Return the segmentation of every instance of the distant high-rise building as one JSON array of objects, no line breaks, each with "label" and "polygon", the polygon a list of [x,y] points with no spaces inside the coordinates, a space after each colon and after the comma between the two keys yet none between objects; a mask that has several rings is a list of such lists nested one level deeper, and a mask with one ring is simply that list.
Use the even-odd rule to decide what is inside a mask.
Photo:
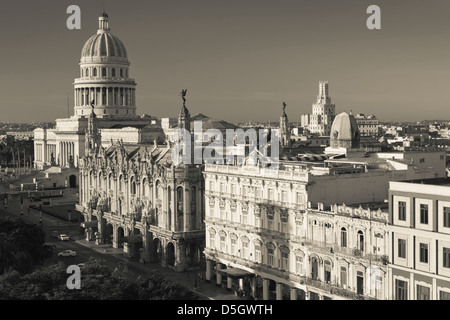
[{"label": "distant high-rise building", "polygon": [[334,119],[336,110],[335,105],[331,103],[331,98],[329,95],[329,86],[328,82],[319,82],[319,94],[316,101],[312,107],[312,114],[309,116],[302,115],[302,126],[308,129],[310,133],[316,133],[322,136],[330,136],[331,127]]}]

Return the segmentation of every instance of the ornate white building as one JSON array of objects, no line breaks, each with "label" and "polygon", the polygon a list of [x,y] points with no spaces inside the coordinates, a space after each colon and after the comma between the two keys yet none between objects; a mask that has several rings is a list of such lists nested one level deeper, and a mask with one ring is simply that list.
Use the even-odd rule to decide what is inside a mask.
[{"label": "ornate white building", "polygon": [[[152,118],[148,116],[136,116],[136,83],[130,76],[130,64],[125,46],[120,39],[110,33],[109,16],[104,12],[99,19],[98,31],[84,45],[81,53],[80,68],[80,77],[74,80],[74,115],[68,119],[56,119],[56,129],[38,129],[34,130],[35,156],[35,168],[42,169],[49,166],[71,167],[78,167],[79,159],[84,156],[85,136],[88,124],[88,118],[91,113],[91,109],[94,107],[98,122],[98,127],[102,134],[102,145],[109,145],[111,140],[122,139],[130,143],[147,142],[152,142],[156,131],[155,126],[150,126]],[[160,135],[164,138],[162,130]]]},{"label": "ornate white building", "polygon": [[[80,159],[80,204],[76,209],[83,213],[84,221],[83,226],[86,231],[86,240],[94,241],[98,244],[112,243],[114,248],[122,248],[129,258],[137,257],[141,261],[158,262],[177,271],[183,271],[189,268],[194,268],[200,259],[204,246],[204,187],[201,165],[174,165],[172,158],[172,147],[170,143],[165,146],[146,144],[125,144],[120,141],[106,148],[101,145],[101,139],[97,124],[98,119],[92,108],[86,136],[86,155]],[[179,119],[179,126],[184,129],[189,122],[189,113],[183,105]]]}]

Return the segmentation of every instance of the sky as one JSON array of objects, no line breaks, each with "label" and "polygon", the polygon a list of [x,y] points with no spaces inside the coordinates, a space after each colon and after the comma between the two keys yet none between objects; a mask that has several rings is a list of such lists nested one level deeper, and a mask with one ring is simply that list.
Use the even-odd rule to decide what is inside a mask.
[{"label": "sky", "polygon": [[[346,112],[373,114],[383,121],[410,121],[450,119],[449,89],[450,79],[450,0],[387,0],[383,1],[345,0],[152,0],[145,1],[92,0],[16,0],[2,3],[0,14],[1,63],[0,68],[0,122],[45,122],[73,115],[73,82],[79,75],[79,62],[83,45],[96,32],[103,5],[110,18],[111,33],[119,37],[126,46],[131,64],[130,75],[137,83],[137,112],[161,118],[177,116],[182,103],[180,91],[188,88],[187,106],[192,116],[198,113],[232,122],[278,121],[282,113],[282,101],[288,104],[286,111],[291,122],[299,121],[302,114],[311,113],[319,88],[319,81],[328,81],[331,99],[336,106],[337,113]],[[66,11],[71,4],[81,7],[81,30],[69,30],[65,24],[69,16]],[[381,8],[381,30],[369,30],[366,25],[368,7],[374,4]]]}]

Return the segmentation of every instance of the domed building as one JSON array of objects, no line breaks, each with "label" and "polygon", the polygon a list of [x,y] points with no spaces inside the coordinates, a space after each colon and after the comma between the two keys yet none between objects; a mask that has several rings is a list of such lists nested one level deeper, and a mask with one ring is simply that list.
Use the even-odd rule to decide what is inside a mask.
[{"label": "domed building", "polygon": [[330,147],[326,148],[325,151],[326,154],[343,154],[348,155],[349,153],[362,152],[360,149],[360,132],[355,117],[351,114],[344,112],[336,116],[331,127],[330,136]]},{"label": "domed building", "polygon": [[336,116],[331,128],[330,143],[331,147],[336,148],[358,148],[360,140],[360,132],[355,117],[351,114],[344,112]]},{"label": "domed building", "polygon": [[111,141],[121,140],[125,143],[141,143],[152,142],[156,139],[160,140],[161,132],[155,133],[155,129],[148,127],[156,124],[156,120],[149,116],[140,116],[136,114],[136,81],[130,77],[130,63],[125,45],[119,38],[111,33],[108,14],[104,13],[98,19],[99,24],[97,32],[86,41],[81,50],[80,67],[80,76],[74,80],[74,108],[73,115],[69,118],[56,120],[56,129],[36,129],[34,133],[35,149],[35,168],[43,170],[52,167],[78,167],[79,159],[85,155],[86,134],[89,118],[94,112],[96,121],[96,127],[100,133],[102,146],[110,145]]}]

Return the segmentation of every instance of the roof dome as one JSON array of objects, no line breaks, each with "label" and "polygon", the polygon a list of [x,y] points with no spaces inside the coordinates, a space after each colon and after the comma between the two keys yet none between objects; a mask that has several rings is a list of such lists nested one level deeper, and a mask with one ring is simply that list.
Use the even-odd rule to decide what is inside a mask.
[{"label": "roof dome", "polygon": [[355,147],[359,144],[360,134],[359,128],[355,118],[351,113],[350,115],[344,112],[336,116],[331,128],[331,134],[330,138],[332,146],[335,144],[335,146],[344,147]]},{"label": "roof dome", "polygon": [[100,18],[99,16],[99,28],[96,34],[91,37],[85,44],[83,47],[81,55],[81,63],[104,62],[123,62],[128,63],[128,58],[126,48],[120,39],[110,33],[109,22],[109,16],[104,12]]}]

